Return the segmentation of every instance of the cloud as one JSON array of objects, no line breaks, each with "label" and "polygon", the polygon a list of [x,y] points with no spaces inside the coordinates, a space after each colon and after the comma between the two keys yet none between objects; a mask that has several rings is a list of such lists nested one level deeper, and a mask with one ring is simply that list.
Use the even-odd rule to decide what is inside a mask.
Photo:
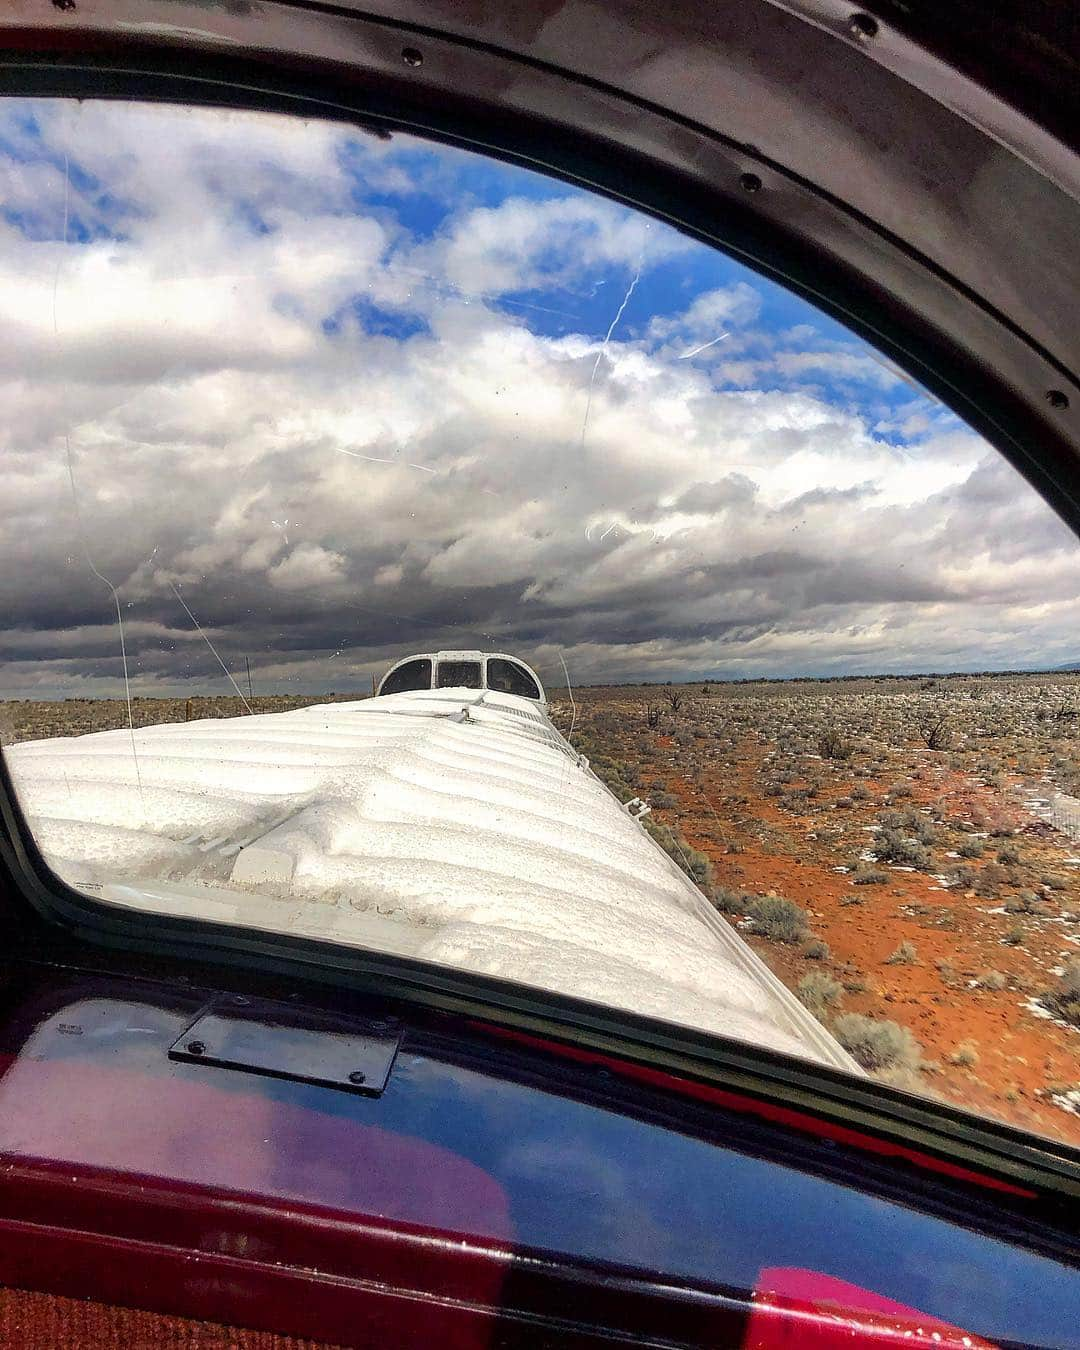
[{"label": "cloud", "polygon": [[271,586],[283,590],[313,590],[317,588],[325,593],[326,588],[336,591],[339,585],[345,578],[346,560],[343,555],[328,550],[318,545],[303,545],[294,549],[282,560],[268,570],[267,577]]},{"label": "cloud", "polygon": [[[1075,541],[1011,469],[974,435],[806,308],[665,227],[556,183],[400,138],[386,145],[347,128],[262,116],[88,104],[75,107],[10,103],[0,124],[0,319],[10,337],[0,352],[0,462],[7,508],[0,524],[3,695],[118,692],[123,675],[110,582],[120,589],[135,692],[218,687],[225,678],[176,599],[175,586],[232,669],[248,656],[260,688],[364,687],[370,672],[411,649],[479,645],[518,650],[558,682],[563,654],[578,681],[1057,663],[1077,656],[1080,578]],[[689,361],[681,357],[728,326],[733,336]],[[636,275],[632,300],[604,342]]]},{"label": "cloud", "polygon": [[746,282],[739,281],[729,287],[710,290],[700,293],[684,311],[673,316],[656,316],[649,322],[648,331],[652,337],[663,340],[678,336],[691,345],[716,339],[729,326],[742,326],[756,319],[761,311],[761,296],[755,288]]},{"label": "cloud", "polygon": [[513,195],[494,207],[479,207],[463,212],[435,244],[417,253],[446,284],[464,293],[490,297],[511,293],[594,284],[597,269],[611,264],[631,272],[648,258],[654,262],[687,246],[670,231],[660,236],[645,217],[633,215],[603,200],[575,193],[543,201]]}]

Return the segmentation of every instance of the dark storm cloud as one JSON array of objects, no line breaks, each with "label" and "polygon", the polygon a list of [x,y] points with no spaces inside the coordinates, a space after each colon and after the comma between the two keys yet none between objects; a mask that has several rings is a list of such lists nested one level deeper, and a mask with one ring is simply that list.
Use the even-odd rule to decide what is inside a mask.
[{"label": "dark storm cloud", "polygon": [[[113,585],[118,588],[136,692],[223,683],[218,657],[235,672],[248,660],[263,687],[364,687],[372,670],[409,650],[482,646],[517,649],[559,679],[561,652],[579,679],[766,673],[919,664],[1051,663],[1074,654],[1080,572],[1071,539],[1010,469],[937,407],[913,412],[908,387],[891,423],[880,411],[893,377],[868,356],[814,340],[813,319],[780,335],[764,326],[763,282],[703,283],[670,312],[611,327],[641,276],[660,263],[702,268],[704,251],[618,208],[566,190],[543,202],[512,191],[498,204],[476,206],[463,156],[433,179],[453,199],[439,227],[421,226],[406,148],[371,143],[348,130],[262,118],[87,106],[39,121],[48,159],[35,174],[6,169],[34,210],[32,230],[10,222],[0,233],[0,318],[10,339],[0,354],[5,515],[0,525],[5,694],[115,691],[122,679]],[[111,183],[124,217],[112,220],[91,183]],[[553,312],[588,315],[553,336],[545,326]],[[63,243],[64,193],[70,218],[94,224]],[[356,205],[373,184],[385,195],[376,210]],[[856,379],[872,387],[865,411],[852,401]],[[63,153],[85,174],[63,185]],[[783,383],[812,371],[814,391]],[[21,165],[36,152],[23,136]]]}]

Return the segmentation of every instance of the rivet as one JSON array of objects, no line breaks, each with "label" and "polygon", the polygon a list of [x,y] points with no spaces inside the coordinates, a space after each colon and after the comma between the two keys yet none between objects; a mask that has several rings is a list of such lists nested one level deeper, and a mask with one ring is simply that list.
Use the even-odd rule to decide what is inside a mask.
[{"label": "rivet", "polygon": [[855,12],[848,21],[848,31],[852,36],[861,41],[867,41],[876,37],[879,32],[879,24],[871,15],[861,12]]},{"label": "rivet", "polygon": [[199,1040],[193,1040],[187,1044],[186,1048],[188,1053],[194,1056],[200,1056],[204,1054],[206,1049],[205,1043]]},{"label": "rivet", "polygon": [[407,47],[402,50],[401,55],[404,62],[407,66],[414,68],[421,66],[423,62],[423,55],[419,49],[412,47]]},{"label": "rivet", "polygon": [[1046,400],[1052,408],[1059,410],[1065,409],[1069,407],[1069,398],[1062,390],[1056,389],[1051,389],[1046,392]]},{"label": "rivet", "polygon": [[348,1076],[348,1081],[355,1085],[362,1085],[366,1080],[366,1075],[363,1071],[358,1070],[351,1072]]},{"label": "rivet", "polygon": [[753,193],[760,191],[762,187],[762,180],[755,174],[747,172],[742,174],[739,179],[739,184],[745,191]]}]

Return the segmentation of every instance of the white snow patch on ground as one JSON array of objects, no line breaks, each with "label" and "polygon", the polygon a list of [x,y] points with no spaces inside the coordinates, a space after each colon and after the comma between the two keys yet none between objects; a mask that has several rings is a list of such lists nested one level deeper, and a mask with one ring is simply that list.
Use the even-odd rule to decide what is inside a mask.
[{"label": "white snow patch on ground", "polygon": [[1075,1031],[1079,1029],[1063,1019],[1056,1016],[1035,997],[1030,997],[1021,1001],[1020,1006],[1040,1019],[1050,1021],[1064,1029]]}]

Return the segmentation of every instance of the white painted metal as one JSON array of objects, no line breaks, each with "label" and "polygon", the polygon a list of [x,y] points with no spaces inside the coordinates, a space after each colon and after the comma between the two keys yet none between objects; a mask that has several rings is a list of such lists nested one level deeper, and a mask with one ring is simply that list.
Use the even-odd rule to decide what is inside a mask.
[{"label": "white painted metal", "polygon": [[293,712],[149,727],[135,731],[138,773],[128,730],[21,744],[6,751],[24,810],[48,861],[68,883],[111,903],[379,949],[567,994],[854,1070],[851,1060],[773,975],[572,750],[536,701],[486,690],[442,689],[313,706]]}]

